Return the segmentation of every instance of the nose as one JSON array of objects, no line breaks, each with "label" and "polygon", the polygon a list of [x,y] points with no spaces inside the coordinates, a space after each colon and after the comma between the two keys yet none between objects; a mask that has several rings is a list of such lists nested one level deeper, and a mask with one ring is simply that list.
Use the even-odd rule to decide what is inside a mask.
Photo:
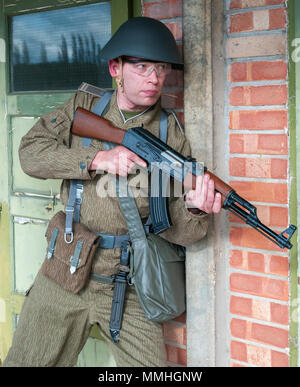
[{"label": "nose", "polygon": [[150,74],[149,73],[148,80],[155,84],[159,83],[158,82],[158,76],[156,68],[155,69],[155,66]]}]

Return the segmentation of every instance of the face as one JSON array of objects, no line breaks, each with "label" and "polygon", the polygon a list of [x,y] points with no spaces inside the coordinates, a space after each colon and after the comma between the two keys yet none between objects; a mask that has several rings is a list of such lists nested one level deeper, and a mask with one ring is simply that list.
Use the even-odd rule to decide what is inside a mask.
[{"label": "face", "polygon": [[[121,110],[136,111],[142,111],[156,103],[161,95],[166,76],[167,75],[163,72],[159,74],[154,68],[148,76],[141,75],[138,69],[142,68],[143,64],[143,60],[138,58],[128,57],[128,59],[134,62],[141,60],[137,63],[129,63],[125,61],[122,64],[122,74],[121,71],[121,64],[117,61],[109,61],[109,68],[111,76],[117,79],[122,76],[123,82],[123,92],[120,86],[118,86],[118,103]],[[148,67],[152,65],[159,66],[158,64],[154,63],[144,62]]]}]

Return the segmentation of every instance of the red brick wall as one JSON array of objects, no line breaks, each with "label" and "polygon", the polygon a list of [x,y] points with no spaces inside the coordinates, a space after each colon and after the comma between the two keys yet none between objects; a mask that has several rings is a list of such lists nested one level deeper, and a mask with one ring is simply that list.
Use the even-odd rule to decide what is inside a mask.
[{"label": "red brick wall", "polygon": [[[176,40],[180,50],[182,49],[182,0],[169,0],[151,1],[143,0],[143,16],[153,17],[165,23],[172,32]],[[182,366],[186,366],[186,319],[184,314],[176,319],[167,323],[163,324],[163,328],[167,352],[167,359],[169,367],[178,365]],[[177,114],[180,120],[183,122],[183,75],[181,71],[173,71],[167,79],[165,84],[164,93],[172,96],[163,95],[162,102],[164,107],[173,109]]]},{"label": "red brick wall", "polygon": [[[268,226],[278,231],[288,226],[288,123],[287,104],[288,92],[287,88],[286,31],[286,9],[284,0],[225,0],[227,22],[226,47],[227,91],[226,105],[228,128],[228,147],[227,151],[229,183],[246,199],[257,205],[259,218]],[[289,290],[288,278],[289,274],[288,253],[278,248],[254,230],[240,222],[235,216],[230,215],[230,276],[227,281],[230,292],[230,347],[231,366],[288,366]],[[155,1],[143,0],[143,15],[156,18],[164,22],[172,30],[181,50],[182,42],[182,0],[159,0]],[[186,337],[185,314],[179,318],[164,325],[164,329],[169,365],[186,365]],[[181,72],[175,72],[167,81],[165,91],[175,97],[163,97],[164,106],[175,109],[183,122],[183,81]]]},{"label": "red brick wall", "polygon": [[[279,231],[288,226],[288,123],[287,104],[288,100],[286,46],[286,24],[287,16],[284,0],[232,0],[227,2],[227,30],[228,34],[226,43],[228,76],[228,153],[229,159],[228,170],[232,186],[245,198],[255,203],[260,219],[268,226]],[[241,224],[233,214],[230,218],[230,241],[231,245],[230,260],[230,299],[231,365],[236,366],[288,366],[289,288],[288,278],[289,274],[288,254],[280,249],[250,228]]]}]

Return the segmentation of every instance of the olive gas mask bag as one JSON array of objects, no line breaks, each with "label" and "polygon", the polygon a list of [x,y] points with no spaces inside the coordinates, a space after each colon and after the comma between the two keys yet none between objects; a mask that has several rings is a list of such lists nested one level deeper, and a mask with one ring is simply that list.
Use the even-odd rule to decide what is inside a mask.
[{"label": "olive gas mask bag", "polygon": [[[148,320],[158,322],[168,321],[182,314],[185,310],[185,253],[183,248],[167,241],[159,236],[151,233],[146,233],[138,212],[131,190],[122,177],[117,180],[117,192],[120,205],[123,214],[126,220],[131,240],[131,252],[129,281],[134,284],[139,301]],[[121,192],[126,192],[122,196]]]}]

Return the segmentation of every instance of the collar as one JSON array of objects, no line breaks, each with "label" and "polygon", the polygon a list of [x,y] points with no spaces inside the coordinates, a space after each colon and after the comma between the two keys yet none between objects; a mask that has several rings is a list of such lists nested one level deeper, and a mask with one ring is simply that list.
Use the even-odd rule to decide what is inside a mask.
[{"label": "collar", "polygon": [[[125,120],[123,115],[119,108],[117,101],[117,90],[113,94],[110,103],[109,111],[105,114],[105,118],[109,119],[115,126],[120,127],[126,130],[127,129],[138,126],[142,126],[151,131],[154,129],[153,125],[157,128],[157,132],[159,127],[160,115],[161,107],[160,100],[154,105],[148,108],[144,111],[139,113],[135,116],[129,119]],[[156,133],[152,133],[156,135]]]}]

